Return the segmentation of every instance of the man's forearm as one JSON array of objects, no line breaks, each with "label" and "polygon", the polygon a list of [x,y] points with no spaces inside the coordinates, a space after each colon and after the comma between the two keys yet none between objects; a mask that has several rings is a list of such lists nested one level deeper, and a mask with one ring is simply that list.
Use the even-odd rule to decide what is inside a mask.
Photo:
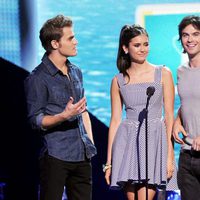
[{"label": "man's forearm", "polygon": [[92,131],[91,121],[89,115],[87,111],[86,111],[82,113],[83,123],[89,138],[90,138],[90,140],[94,143]]}]

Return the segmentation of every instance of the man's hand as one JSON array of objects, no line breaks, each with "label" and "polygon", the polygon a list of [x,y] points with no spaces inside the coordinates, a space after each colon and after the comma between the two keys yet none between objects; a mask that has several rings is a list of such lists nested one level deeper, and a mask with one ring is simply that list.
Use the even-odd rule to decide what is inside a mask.
[{"label": "man's hand", "polygon": [[184,144],[184,142],[179,136],[180,131],[184,136],[187,136],[187,134],[185,130],[179,121],[175,120],[173,127],[173,132],[172,130],[173,136],[176,142],[180,144]]},{"label": "man's hand", "polygon": [[72,97],[70,97],[70,99],[65,108],[64,111],[58,114],[54,115],[47,115],[43,117],[42,124],[42,129],[45,130],[49,129],[58,125],[74,116],[78,115],[85,111],[86,107],[86,98],[84,97],[76,103],[74,105],[73,102],[74,101]]},{"label": "man's hand", "polygon": [[192,146],[193,150],[198,151],[200,151],[200,136],[199,136],[193,139],[193,141]]},{"label": "man's hand", "polygon": [[74,97],[70,97],[70,99],[65,108],[63,112],[62,113],[63,117],[66,119],[68,119],[72,117],[80,114],[86,110],[86,98],[84,97],[77,102],[78,103],[73,104],[74,99],[72,98]]}]

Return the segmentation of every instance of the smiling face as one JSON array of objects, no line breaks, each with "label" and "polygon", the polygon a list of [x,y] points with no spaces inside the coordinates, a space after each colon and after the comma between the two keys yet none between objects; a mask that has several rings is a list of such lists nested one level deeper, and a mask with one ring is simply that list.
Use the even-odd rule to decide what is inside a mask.
[{"label": "smiling face", "polygon": [[131,39],[128,46],[129,47],[123,46],[124,51],[128,53],[131,59],[131,61],[138,63],[144,63],[148,55],[149,49],[149,39],[147,35],[145,34],[141,34]]},{"label": "smiling face", "polygon": [[200,30],[197,29],[191,24],[187,26],[182,30],[181,40],[183,47],[186,53],[188,53],[189,57],[193,57],[197,55],[200,55]]}]

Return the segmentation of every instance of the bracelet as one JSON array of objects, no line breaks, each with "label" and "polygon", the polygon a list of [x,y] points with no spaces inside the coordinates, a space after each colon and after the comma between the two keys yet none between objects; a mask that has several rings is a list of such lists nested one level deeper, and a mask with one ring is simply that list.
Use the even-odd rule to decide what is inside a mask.
[{"label": "bracelet", "polygon": [[103,172],[106,172],[106,170],[112,168],[112,165],[110,164],[104,164],[103,167]]}]

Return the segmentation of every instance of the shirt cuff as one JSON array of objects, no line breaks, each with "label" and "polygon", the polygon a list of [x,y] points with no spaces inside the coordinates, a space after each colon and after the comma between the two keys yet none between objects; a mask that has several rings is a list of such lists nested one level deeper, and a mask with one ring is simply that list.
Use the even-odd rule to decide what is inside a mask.
[{"label": "shirt cuff", "polygon": [[36,117],[36,124],[41,130],[45,131],[48,129],[44,129],[42,126],[42,122],[44,115],[45,114],[41,113]]}]

